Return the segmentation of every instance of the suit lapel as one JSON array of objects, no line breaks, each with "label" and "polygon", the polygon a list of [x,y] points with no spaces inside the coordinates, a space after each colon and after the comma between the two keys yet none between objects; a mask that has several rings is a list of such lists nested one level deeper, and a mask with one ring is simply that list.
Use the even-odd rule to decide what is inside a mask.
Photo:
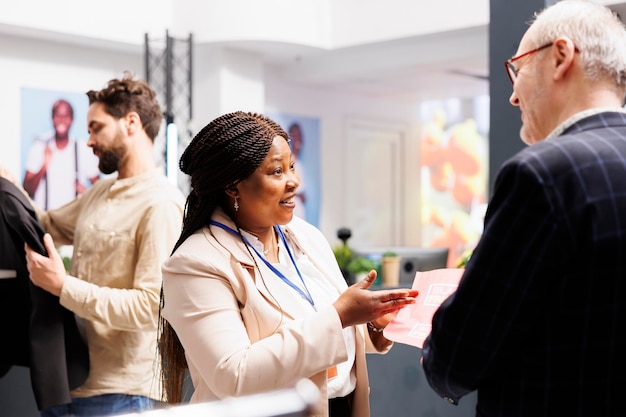
[{"label": "suit lapel", "polygon": [[311,312],[312,308],[307,300],[302,297],[297,291],[286,283],[267,266],[262,262],[257,262],[260,273],[256,274],[255,279],[255,283],[257,288],[268,302],[284,312],[292,318],[299,317]]},{"label": "suit lapel", "polygon": [[[346,283],[337,265],[336,271],[331,270],[328,265],[319,262],[327,258],[327,257],[320,249],[320,243],[309,239],[304,233],[300,233],[298,238],[288,225],[284,230],[285,235],[288,241],[292,242],[296,249],[306,254],[310,260],[330,284],[337,289],[338,293],[342,293],[346,287]],[[323,242],[322,245],[327,243]]]},{"label": "suit lapel", "polygon": [[[211,224],[209,228],[211,233],[215,238],[248,273],[243,274],[243,279],[250,279],[254,281],[256,287],[269,304],[282,311],[291,318],[300,317],[312,310],[307,301],[294,289],[284,282],[262,261],[257,259],[255,264],[253,252],[240,238],[228,231]],[[236,226],[232,222],[220,209],[217,209],[212,219],[236,230]]]}]

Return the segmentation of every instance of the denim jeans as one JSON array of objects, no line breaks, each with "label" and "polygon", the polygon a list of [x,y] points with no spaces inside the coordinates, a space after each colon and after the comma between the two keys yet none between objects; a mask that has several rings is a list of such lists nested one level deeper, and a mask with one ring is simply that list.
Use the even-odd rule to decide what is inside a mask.
[{"label": "denim jeans", "polygon": [[73,398],[71,403],[52,407],[45,409],[40,412],[40,417],[95,417],[115,415],[117,414],[138,412],[158,408],[161,403],[146,397],[133,395],[119,394],[107,394],[98,396],[83,398]]}]

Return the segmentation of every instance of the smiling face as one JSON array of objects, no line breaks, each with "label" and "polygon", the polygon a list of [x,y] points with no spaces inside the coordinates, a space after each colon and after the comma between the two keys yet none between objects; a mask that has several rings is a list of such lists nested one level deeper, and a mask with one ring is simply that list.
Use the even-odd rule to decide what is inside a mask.
[{"label": "smiling face", "polygon": [[57,139],[62,138],[67,138],[69,134],[69,131],[73,121],[73,113],[71,108],[69,104],[64,102],[60,102],[56,106],[53,111],[52,120],[55,132],[55,136]]},{"label": "smiling face", "polygon": [[283,225],[292,220],[295,203],[294,199],[299,180],[294,168],[294,164],[289,144],[283,137],[277,136],[273,141],[268,153],[258,168],[247,178],[236,185],[239,208],[235,215],[237,223],[243,228],[251,232],[260,232],[277,224]]}]

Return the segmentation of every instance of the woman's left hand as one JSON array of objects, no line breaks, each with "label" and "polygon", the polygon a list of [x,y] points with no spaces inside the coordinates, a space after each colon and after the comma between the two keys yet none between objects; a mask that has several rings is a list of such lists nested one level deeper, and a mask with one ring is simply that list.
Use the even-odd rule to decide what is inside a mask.
[{"label": "woman's left hand", "polygon": [[385,314],[379,317],[371,322],[374,327],[378,329],[383,329],[396,317],[399,312],[400,311],[396,311],[394,312]]},{"label": "woman's left hand", "polygon": [[339,315],[341,321],[344,328],[353,325],[365,323],[380,319],[380,324],[387,325],[400,310],[408,305],[415,303],[415,298],[418,294],[418,290],[408,289],[401,289],[381,290],[371,291],[370,288],[376,277],[376,271],[372,270],[367,276],[360,281],[348,287],[333,304]]}]

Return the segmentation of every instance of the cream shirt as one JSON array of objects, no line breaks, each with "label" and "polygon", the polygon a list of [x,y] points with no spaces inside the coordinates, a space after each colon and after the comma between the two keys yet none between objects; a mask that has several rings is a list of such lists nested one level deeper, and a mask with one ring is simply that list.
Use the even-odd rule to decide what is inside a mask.
[{"label": "cream shirt", "polygon": [[157,169],[138,176],[122,179],[102,179],[76,200],[58,209],[44,213],[39,213],[44,229],[52,234],[56,244],[74,244],[70,276],[65,281],[60,298],[61,304],[77,315],[87,337],[90,359],[90,372],[86,383],[72,392],[72,396],[83,397],[112,393],[140,395],[161,399],[156,348],[157,323],[161,283],[161,264],[169,255],[181,231],[184,203],[184,197]]}]

